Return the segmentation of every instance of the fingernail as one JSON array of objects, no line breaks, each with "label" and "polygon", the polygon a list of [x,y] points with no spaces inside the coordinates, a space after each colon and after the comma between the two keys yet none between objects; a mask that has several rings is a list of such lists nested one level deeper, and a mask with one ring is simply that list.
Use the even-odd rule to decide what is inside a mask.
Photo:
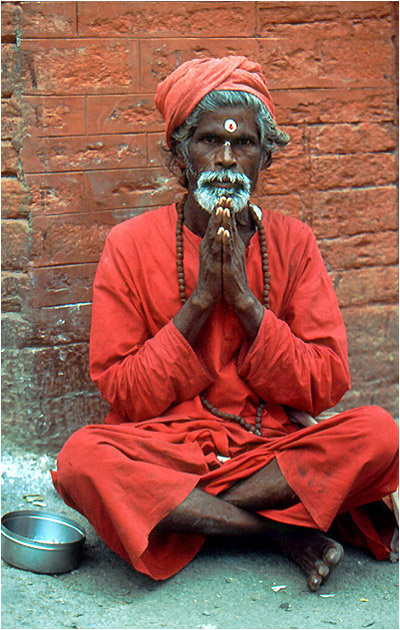
[{"label": "fingernail", "polygon": [[225,230],[224,229],[222,226],[218,229],[217,234],[218,235],[219,235],[223,234]]},{"label": "fingernail", "polygon": [[224,236],[227,238],[231,237],[230,236],[230,232],[227,230],[224,231]]},{"label": "fingernail", "polygon": [[224,211],[224,215],[228,218],[230,218],[230,210],[227,208],[225,208]]},{"label": "fingernail", "polygon": [[223,212],[223,208],[221,207],[217,207],[216,211],[216,215],[218,216]]}]

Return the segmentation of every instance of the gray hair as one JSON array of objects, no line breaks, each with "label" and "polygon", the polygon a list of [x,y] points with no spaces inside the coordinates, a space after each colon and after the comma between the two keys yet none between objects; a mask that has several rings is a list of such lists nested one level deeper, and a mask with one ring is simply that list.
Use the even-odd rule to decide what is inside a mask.
[{"label": "gray hair", "polygon": [[206,112],[214,111],[223,107],[233,107],[244,106],[250,108],[256,114],[256,123],[260,136],[263,157],[267,156],[269,165],[273,153],[288,143],[290,139],[289,135],[278,128],[272,116],[262,101],[252,94],[244,91],[234,90],[213,90],[203,97],[191,113],[179,127],[174,130],[171,136],[171,158],[177,155],[178,150],[186,160],[189,154],[189,144],[202,115]]}]

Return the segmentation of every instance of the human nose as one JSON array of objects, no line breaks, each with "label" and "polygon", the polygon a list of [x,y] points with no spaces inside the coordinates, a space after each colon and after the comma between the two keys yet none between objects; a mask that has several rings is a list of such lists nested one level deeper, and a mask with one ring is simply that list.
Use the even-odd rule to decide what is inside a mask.
[{"label": "human nose", "polygon": [[230,142],[226,141],[222,146],[220,146],[217,150],[215,158],[215,162],[217,166],[221,166],[225,168],[236,166],[237,162]]}]

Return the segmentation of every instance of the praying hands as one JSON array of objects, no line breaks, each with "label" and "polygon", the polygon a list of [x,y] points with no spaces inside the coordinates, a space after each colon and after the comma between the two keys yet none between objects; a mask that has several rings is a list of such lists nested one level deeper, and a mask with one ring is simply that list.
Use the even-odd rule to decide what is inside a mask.
[{"label": "praying hands", "polygon": [[253,228],[249,212],[246,207],[247,222],[242,222],[239,226],[244,236],[239,233],[236,217],[232,210],[232,199],[228,197],[221,197],[215,207],[210,217],[199,251],[199,274],[196,288],[187,302],[174,319],[175,325],[193,346],[199,333],[217,302],[223,298],[232,308],[242,324],[250,341],[254,340],[263,316],[264,308],[249,288],[246,269],[245,246],[246,237],[251,236]]}]

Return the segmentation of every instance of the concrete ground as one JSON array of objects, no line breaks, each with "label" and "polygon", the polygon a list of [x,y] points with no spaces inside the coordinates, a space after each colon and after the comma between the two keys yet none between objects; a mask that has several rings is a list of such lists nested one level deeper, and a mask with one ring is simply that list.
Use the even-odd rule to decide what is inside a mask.
[{"label": "concrete ground", "polygon": [[[189,566],[168,581],[156,582],[136,572],[121,559],[107,549],[86,520],[65,505],[52,486],[49,470],[55,467],[55,459],[46,455],[38,456],[9,450],[2,441],[2,514],[19,509],[44,509],[75,518],[86,529],[87,537],[83,561],[76,570],[58,576],[36,574],[11,567],[2,561],[2,629],[137,629],[169,628],[174,629],[273,629],[289,628],[310,629],[399,629],[398,584],[398,564],[376,561],[366,553],[345,547],[345,557],[341,565],[318,594],[310,594],[301,571],[288,560],[272,552],[267,552],[257,544],[210,541]],[[47,507],[33,507],[23,499],[23,494],[41,492]],[[276,592],[271,587],[285,586]]]}]

